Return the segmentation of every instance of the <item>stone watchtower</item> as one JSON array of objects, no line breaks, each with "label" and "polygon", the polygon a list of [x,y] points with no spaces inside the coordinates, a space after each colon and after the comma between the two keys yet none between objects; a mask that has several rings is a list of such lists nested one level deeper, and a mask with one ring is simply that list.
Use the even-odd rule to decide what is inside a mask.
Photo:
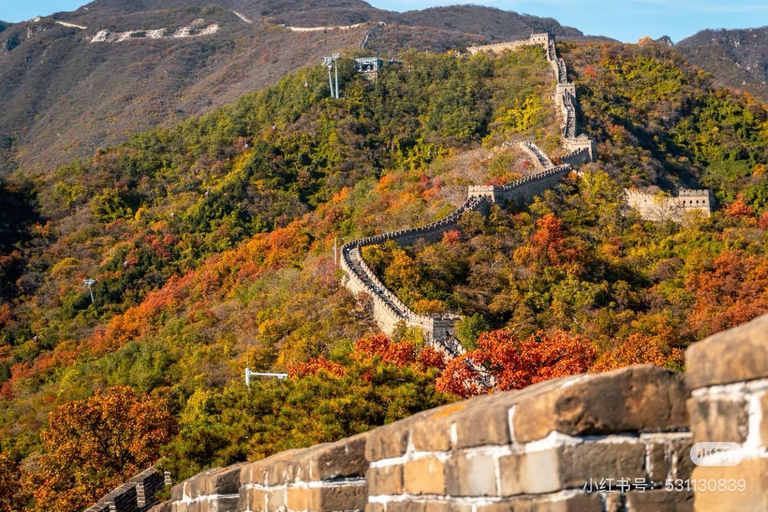
[{"label": "stone watchtower", "polygon": [[383,67],[383,60],[376,57],[355,58],[355,66],[356,72],[364,74],[367,78],[372,80],[377,78],[379,73]]}]

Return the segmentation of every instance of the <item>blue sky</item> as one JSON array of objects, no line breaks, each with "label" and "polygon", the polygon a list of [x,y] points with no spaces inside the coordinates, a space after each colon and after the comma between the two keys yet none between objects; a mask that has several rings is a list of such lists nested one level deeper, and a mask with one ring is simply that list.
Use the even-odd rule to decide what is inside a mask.
[{"label": "blue sky", "polygon": [[[533,15],[553,17],[563,24],[573,26],[589,34],[605,35],[627,42],[635,42],[641,37],[647,35],[656,38],[667,34],[676,42],[704,28],[748,28],[768,25],[768,1],[764,0],[467,0],[463,2],[453,2],[446,0],[369,0],[375,7],[399,11],[458,3],[469,3],[482,4]],[[87,2],[83,0],[0,0],[0,19],[7,21],[19,21],[59,11],[73,10]]]}]

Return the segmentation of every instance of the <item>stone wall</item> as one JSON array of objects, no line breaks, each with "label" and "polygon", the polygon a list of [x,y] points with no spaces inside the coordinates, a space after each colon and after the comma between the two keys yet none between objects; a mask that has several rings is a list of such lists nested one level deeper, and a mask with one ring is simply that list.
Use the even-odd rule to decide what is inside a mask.
[{"label": "stone wall", "polygon": [[[209,470],[173,487],[171,500],[153,508],[153,512],[585,512],[762,512],[768,509],[768,314],[743,326],[714,335],[686,350],[687,374],[644,365],[604,373],[573,376],[547,381],[521,390],[491,394],[430,410],[338,442],[284,452],[259,461]],[[737,465],[695,465],[692,458],[702,442],[732,442],[740,446]],[[710,464],[723,454],[710,453],[702,456],[700,464]],[[89,511],[128,510],[101,505]]]},{"label": "stone wall", "polygon": [[535,510],[539,511],[668,510],[691,510],[692,492],[664,492],[666,479],[689,478],[691,469],[684,456],[690,448],[691,436],[687,433],[686,392],[682,375],[647,365],[603,374],[570,377],[542,383],[520,391],[488,395],[435,409],[339,442],[285,452],[255,463],[208,471],[172,488],[172,502],[165,508],[173,512],[323,512],[346,511],[390,512]]},{"label": "stone wall", "polygon": [[559,180],[571,170],[571,165],[592,161],[596,153],[594,141],[583,135],[576,137],[576,112],[573,103],[576,93],[575,86],[567,81],[567,69],[563,60],[557,57],[554,37],[546,33],[537,33],[526,40],[487,46],[469,48],[471,54],[480,51],[501,51],[515,49],[525,45],[540,45],[544,47],[556,78],[555,98],[563,119],[564,133],[564,146],[569,152],[564,158],[563,165],[555,166],[547,154],[531,141],[520,142],[520,147],[531,159],[539,173],[510,183],[504,186],[469,186],[467,202],[447,217],[435,223],[419,228],[401,230],[359,240],[347,244],[342,248],[341,268],[346,272],[342,282],[353,294],[364,293],[371,297],[373,308],[373,318],[385,334],[392,334],[400,324],[422,328],[428,341],[451,359],[464,351],[455,338],[455,324],[461,317],[453,315],[417,315],[381,282],[363,260],[361,250],[365,246],[379,244],[392,240],[403,246],[413,245],[418,240],[433,243],[440,241],[446,231],[458,228],[458,221],[465,212],[471,210],[487,213],[491,204],[513,202],[521,206],[531,201],[533,197],[556,185]]},{"label": "stone wall", "polygon": [[696,190],[680,189],[678,197],[671,197],[659,196],[632,189],[625,189],[626,198],[629,206],[637,210],[643,219],[655,222],[660,222],[671,220],[679,222],[683,220],[685,212],[698,211],[707,216],[711,215],[711,210],[713,202],[711,191],[707,190]]},{"label": "stone wall", "polygon": [[137,475],[99,500],[96,504],[89,508],[84,512],[144,512],[149,510],[159,502],[154,495],[166,486],[171,484],[168,477],[153,467]]},{"label": "stone wall", "polygon": [[[764,315],[743,326],[717,334],[689,348],[686,353],[687,369],[686,382],[693,395],[687,402],[694,442],[731,442],[741,446],[741,462],[732,466],[696,466],[692,476],[696,490],[696,512],[747,511],[768,511],[768,315]],[[713,462],[718,458],[718,454],[705,455],[703,460]],[[743,482],[743,490],[739,490],[740,481]],[[731,482],[735,482],[736,488],[731,487]]]}]

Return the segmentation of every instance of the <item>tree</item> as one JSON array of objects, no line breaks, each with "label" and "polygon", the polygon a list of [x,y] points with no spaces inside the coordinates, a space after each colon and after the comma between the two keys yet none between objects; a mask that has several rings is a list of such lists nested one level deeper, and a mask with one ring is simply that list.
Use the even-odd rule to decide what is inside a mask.
[{"label": "tree", "polygon": [[100,497],[132,476],[146,469],[159,459],[161,446],[169,442],[176,429],[176,423],[163,400],[139,395],[129,387],[116,387],[98,391],[89,399],[65,403],[50,415],[49,426],[42,433],[42,455],[39,468],[27,475],[33,496],[33,510],[47,510],[74,511],[84,509]]},{"label": "tree", "polygon": [[[436,391],[450,393],[464,398],[490,392],[518,389],[546,380],[586,372],[594,361],[595,353],[589,342],[582,338],[559,330],[551,334],[539,332],[521,341],[509,330],[497,330],[481,334],[477,341],[478,348],[450,361],[436,384]],[[492,378],[493,383],[489,388],[486,377]]]}]

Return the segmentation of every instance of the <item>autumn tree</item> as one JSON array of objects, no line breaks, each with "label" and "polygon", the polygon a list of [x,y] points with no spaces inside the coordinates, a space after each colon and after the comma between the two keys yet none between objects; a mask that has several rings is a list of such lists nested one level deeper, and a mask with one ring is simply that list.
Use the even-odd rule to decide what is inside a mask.
[{"label": "autumn tree", "polygon": [[29,484],[33,494],[33,510],[40,511],[49,510],[72,511],[84,509],[100,497],[132,476],[146,469],[159,459],[161,446],[169,442],[176,429],[176,423],[163,400],[140,395],[126,387],[116,387],[98,391],[89,399],[65,403],[50,415],[48,428],[42,432],[42,454],[39,467],[28,475]]},{"label": "autumn tree", "polygon": [[466,397],[489,392],[518,389],[550,379],[586,372],[594,361],[595,353],[590,343],[582,338],[559,330],[551,334],[539,332],[521,341],[510,330],[497,330],[481,334],[477,341],[478,348],[450,361],[436,384],[436,390]]}]

